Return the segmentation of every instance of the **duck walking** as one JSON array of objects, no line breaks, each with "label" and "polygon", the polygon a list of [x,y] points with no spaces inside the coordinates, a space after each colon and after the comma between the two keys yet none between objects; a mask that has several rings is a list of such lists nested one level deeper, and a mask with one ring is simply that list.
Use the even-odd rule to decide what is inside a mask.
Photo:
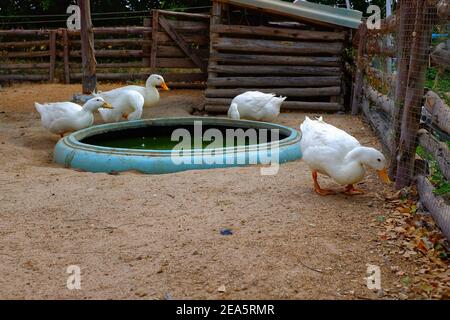
[{"label": "duck walking", "polygon": [[[111,123],[118,122],[123,119],[126,120],[139,120],[142,115],[144,103],[144,97],[138,92],[134,90],[123,90],[121,94],[115,99],[112,105],[113,109],[100,108],[99,111],[102,118],[105,123]],[[100,96],[100,94],[93,94],[96,96]]]},{"label": "duck walking", "polygon": [[36,110],[40,113],[42,125],[52,133],[59,134],[62,138],[66,133],[83,129],[92,126],[94,122],[94,117],[93,112],[97,111],[100,108],[112,109],[111,105],[102,98],[100,97],[96,97],[89,100],[82,106],[71,102],[63,102],[40,104],[36,102],[35,105]]},{"label": "duck walking", "polygon": [[318,173],[326,175],[330,177],[340,184],[346,186],[344,192],[351,195],[363,194],[364,192],[355,188],[354,184],[362,180],[366,173],[365,166],[377,170],[380,177],[384,182],[389,183],[386,167],[387,163],[383,154],[374,148],[361,146],[358,140],[344,131],[324,122],[322,116],[317,120],[312,120],[307,116],[305,120],[300,127],[302,135],[300,144],[303,155],[303,159],[308,165],[312,171],[312,176],[314,183],[314,188],[317,193],[321,195],[326,195],[335,194],[334,191],[321,188],[318,182]]},{"label": "duck walking", "polygon": [[287,97],[278,97],[274,94],[268,94],[257,91],[249,91],[235,97],[232,101],[228,113],[228,117],[235,120],[244,119],[263,121],[273,121],[279,116],[281,105]]},{"label": "duck walking", "polygon": [[108,102],[115,108],[121,105],[122,101],[121,96],[127,91],[133,90],[141,94],[144,99],[144,107],[146,108],[151,107],[155,105],[159,102],[160,96],[158,91],[157,86],[161,86],[162,89],[167,91],[169,89],[165,82],[163,77],[156,74],[152,74],[147,78],[145,87],[141,86],[134,85],[130,85],[114,89],[109,91],[103,92],[98,93],[97,96],[104,98]]}]

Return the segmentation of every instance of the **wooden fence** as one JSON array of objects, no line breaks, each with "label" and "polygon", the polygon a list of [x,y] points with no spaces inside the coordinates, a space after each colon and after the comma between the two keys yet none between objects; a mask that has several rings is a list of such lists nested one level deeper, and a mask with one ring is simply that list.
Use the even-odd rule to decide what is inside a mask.
[{"label": "wooden fence", "polygon": [[[411,50],[412,38],[415,21],[400,8],[400,12],[388,19],[383,21],[381,30],[372,31],[366,29],[365,24],[360,28],[356,40],[358,44],[357,69],[353,91],[352,113],[356,114],[361,110],[363,114],[377,133],[381,140],[385,150],[393,160],[391,164],[391,175],[395,175],[396,160],[400,157],[397,142],[404,127],[404,121],[409,118],[402,115],[405,105],[405,97],[409,88],[404,84],[408,82],[408,67],[412,55],[404,53]],[[439,141],[437,131],[448,137],[450,133],[450,108],[439,95],[432,91],[427,91],[422,100],[422,112],[419,112],[418,118],[422,117],[422,128],[413,134],[417,137],[414,146],[420,145],[433,157],[446,180],[450,182],[450,152],[446,141]],[[427,170],[416,164],[414,175],[421,201],[432,214],[446,236],[450,239],[450,207],[442,197],[435,194],[435,188],[427,177]],[[441,43],[432,50],[430,57],[431,63],[445,69],[450,70],[450,52],[445,43]],[[371,61],[378,59],[382,66],[388,57],[397,58],[397,73],[393,74],[381,69],[374,68]],[[441,2],[438,6],[438,14],[448,20],[449,12],[449,5],[443,6]],[[396,39],[396,45],[391,45],[389,39]],[[414,154],[409,156],[416,157],[414,147]]]},{"label": "wooden fence", "polygon": [[[159,10],[154,10],[141,27],[115,27],[93,28],[95,39],[95,55],[97,62],[97,79],[102,80],[142,80],[147,78],[149,73],[155,72],[160,73],[171,86],[188,87],[204,87],[207,76],[206,69],[209,53],[209,15],[204,14],[184,13]],[[82,76],[80,31],[56,29],[54,30],[0,30],[0,81],[13,81],[24,80],[51,81],[58,80],[65,83],[80,81]]]}]

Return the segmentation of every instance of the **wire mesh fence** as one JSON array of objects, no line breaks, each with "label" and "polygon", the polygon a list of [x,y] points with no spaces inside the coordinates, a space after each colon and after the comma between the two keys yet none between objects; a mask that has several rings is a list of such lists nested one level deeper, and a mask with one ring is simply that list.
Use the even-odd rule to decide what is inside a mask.
[{"label": "wire mesh fence", "polygon": [[[395,181],[395,187],[399,189],[409,186],[416,181],[422,203],[431,212],[446,235],[450,238],[450,110],[448,106],[450,101],[450,64],[448,11],[449,5],[448,1],[437,2],[422,0],[415,1],[401,0],[394,16],[384,21],[380,30],[369,30],[367,38],[362,36],[364,49],[364,78],[362,104],[363,113],[378,133],[386,151],[391,156],[390,175]],[[394,27],[390,28],[391,21],[395,21]]]}]

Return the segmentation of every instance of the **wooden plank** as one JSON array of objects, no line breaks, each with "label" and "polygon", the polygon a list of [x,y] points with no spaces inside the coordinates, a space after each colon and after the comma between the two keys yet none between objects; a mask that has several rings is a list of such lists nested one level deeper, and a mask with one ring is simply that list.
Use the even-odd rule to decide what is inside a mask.
[{"label": "wooden plank", "polygon": [[50,60],[49,75],[49,81],[52,82],[54,81],[56,62],[56,31],[52,30],[50,34],[49,41]]},{"label": "wooden plank", "polygon": [[195,49],[192,48],[172,27],[169,22],[165,17],[161,16],[159,21],[161,26],[166,32],[176,43],[185,54],[203,71],[206,72],[207,67]]},{"label": "wooden plank", "polygon": [[209,22],[210,17],[211,16],[207,14],[195,13],[179,12],[163,10],[158,10],[161,15],[174,17],[182,19],[191,19],[208,20]]},{"label": "wooden plank", "polygon": [[[207,34],[197,33],[184,33],[178,32],[178,33],[187,43],[191,44],[195,44],[200,46],[204,46],[208,45],[209,47],[209,37]],[[174,45],[175,43],[170,36],[166,33],[162,31],[158,34],[159,39],[159,43],[165,45]]]},{"label": "wooden plank", "polygon": [[322,76],[320,77],[224,77],[222,78],[216,77],[208,79],[208,85],[219,87],[253,87],[257,86],[274,88],[272,87],[282,87],[286,86],[297,87],[319,87],[340,85],[341,81],[340,77],[330,76]]},{"label": "wooden plank", "polygon": [[[147,33],[143,35],[143,38],[142,49],[144,53],[148,53],[150,55],[148,56],[144,56],[142,60],[142,65],[150,67],[151,65],[151,61],[150,63],[151,57],[151,34]],[[152,23],[150,18],[144,18],[144,19],[143,23],[144,27],[151,27]]]},{"label": "wooden plank", "polygon": [[[337,111],[342,110],[342,106],[338,103],[324,102],[312,102],[290,101],[285,101],[280,108],[283,110],[293,110],[314,111],[333,112]],[[213,113],[227,113],[229,108],[229,104],[211,104],[205,103],[205,111]]]},{"label": "wooden plank", "polygon": [[21,52],[10,52],[0,51],[0,57],[7,58],[26,58],[43,57],[47,57],[50,55],[50,51],[41,51]]},{"label": "wooden plank", "polygon": [[78,6],[80,7],[81,25],[80,35],[82,43],[81,44],[82,66],[83,73],[82,84],[82,94],[90,94],[96,90],[97,81],[96,74],[96,62],[94,48],[94,35],[92,27],[91,15],[90,8],[90,0],[77,0]]},{"label": "wooden plank", "polygon": [[[99,35],[128,34],[141,34],[148,33],[152,32],[152,28],[145,27],[141,27],[137,26],[138,27],[95,27],[94,26],[93,31],[96,36]],[[80,30],[68,30],[69,35],[72,36],[80,35]],[[1,36],[1,32],[0,30],[0,34]]]},{"label": "wooden plank", "polygon": [[266,93],[273,93],[280,96],[295,97],[303,97],[326,96],[336,96],[341,94],[341,87],[337,86],[332,87],[305,88],[244,88],[222,89],[214,89],[208,88],[205,93],[205,96],[209,98],[221,98],[234,97],[245,92],[250,91],[258,91]]},{"label": "wooden plank", "polygon": [[423,146],[428,153],[430,153],[437,162],[442,173],[449,182],[450,180],[450,151],[447,145],[447,143],[438,141],[429,133],[423,129],[419,131],[419,144]]},{"label": "wooden plank", "polygon": [[152,73],[156,73],[156,68],[158,49],[159,19],[158,10],[152,10],[152,39],[151,50],[150,63],[150,67],[152,71]]},{"label": "wooden plank", "polygon": [[66,28],[63,31],[63,51],[64,71],[64,78],[65,84],[70,84],[70,56],[69,49],[70,51],[69,44],[69,36]]},{"label": "wooden plank", "polygon": [[298,66],[302,65],[317,66],[341,66],[341,58],[337,56],[331,57],[302,56],[290,56],[268,55],[255,55],[220,53],[215,52],[210,55],[210,62],[222,62],[230,64],[259,65],[264,65],[268,64],[273,65],[285,65]]},{"label": "wooden plank", "polygon": [[432,91],[428,91],[425,96],[425,107],[431,115],[432,121],[437,127],[448,134],[450,134],[450,108],[437,94]]},{"label": "wooden plank", "polygon": [[4,42],[0,42],[0,48],[10,49],[13,48],[22,48],[39,47],[43,46],[48,47],[49,41],[50,40],[38,40],[36,41],[24,41]]},{"label": "wooden plank", "polygon": [[444,199],[434,194],[434,187],[428,179],[422,175],[420,175],[416,178],[417,184],[417,188],[420,198],[421,203],[426,207],[433,217],[442,231],[445,236],[450,240],[450,206],[446,204]]},{"label": "wooden plank", "polygon": [[[103,57],[118,58],[122,57],[123,58],[141,58],[144,56],[144,52],[141,50],[97,50],[95,51],[96,57]],[[78,57],[78,58],[82,56],[82,52],[79,50],[71,50],[69,56],[72,57]]]},{"label": "wooden plank", "polygon": [[174,29],[178,32],[202,33],[206,34],[209,33],[209,23],[205,21],[193,21],[173,20],[168,20],[170,25]]},{"label": "wooden plank", "polygon": [[[185,53],[178,47],[174,46],[164,46],[160,45],[162,46],[158,46],[158,53],[157,57],[160,58],[160,57],[167,58],[187,58]],[[210,49],[199,49],[198,52],[202,58],[203,59],[207,59],[208,55],[208,50]]]},{"label": "wooden plank", "polygon": [[395,101],[391,99],[387,96],[380,93],[376,90],[370,86],[366,86],[365,90],[365,93],[371,102],[373,103],[379,108],[384,111],[389,118],[393,117],[393,113],[395,108]]},{"label": "wooden plank", "polygon": [[18,63],[8,64],[4,63],[6,64],[0,64],[0,70],[14,70],[33,69],[49,69],[50,67],[50,63]]},{"label": "wooden plank", "polygon": [[363,83],[365,64],[364,58],[365,50],[365,45],[367,33],[367,28],[365,23],[363,23],[358,30],[359,32],[358,46],[356,66],[357,66],[353,88],[352,97],[351,111],[354,116],[360,112],[361,108],[360,109],[362,91],[363,87]]},{"label": "wooden plank", "polygon": [[196,66],[190,59],[184,58],[158,58],[157,61],[157,67],[164,68],[196,68]]},{"label": "wooden plank", "polygon": [[403,114],[401,124],[401,131],[399,147],[396,155],[398,159],[395,186],[396,189],[401,189],[410,185],[414,174],[414,165],[417,143],[417,133],[419,129],[421,110],[421,106],[428,62],[428,61],[422,58],[428,56],[429,52],[429,44],[431,40],[432,32],[432,26],[433,12],[436,9],[426,0],[417,0],[417,6],[411,53],[409,72]]},{"label": "wooden plank", "polygon": [[38,37],[43,36],[47,36],[50,34],[50,30],[44,29],[22,30],[24,29],[12,29],[8,30],[0,30],[0,36],[33,36]]},{"label": "wooden plank", "polygon": [[[136,46],[151,45],[151,40],[149,40],[138,38],[128,38],[126,39],[96,39],[95,44],[96,48],[99,48],[107,46]],[[80,45],[81,45],[81,40],[73,40],[70,42],[71,46]]]},{"label": "wooden plank", "polygon": [[37,75],[37,74],[32,75],[14,74],[7,74],[9,75],[4,74],[0,74],[0,81],[13,81],[17,80],[32,81],[47,81],[48,79],[48,74],[41,74]]},{"label": "wooden plank", "polygon": [[244,39],[220,37],[214,40],[213,43],[214,48],[218,50],[236,51],[245,52],[270,53],[305,54],[340,54],[343,49],[343,42],[301,42],[287,41],[265,40]]},{"label": "wooden plank", "polygon": [[217,65],[215,66],[210,66],[208,70],[211,72],[229,74],[237,74],[260,75],[336,75],[336,76],[341,74],[341,69],[338,67],[331,67],[291,66],[279,66],[275,65],[263,66],[243,66],[221,65]]},{"label": "wooden plank", "polygon": [[[216,32],[213,31],[214,26],[220,24],[222,20],[222,4],[215,1],[213,1],[212,13],[210,21],[210,37],[209,54],[209,58],[208,67],[214,67],[218,65],[217,61],[211,58],[212,56],[217,54],[219,52],[214,48],[213,43],[219,36]],[[217,73],[213,72],[208,72],[208,88],[213,87],[209,81],[209,79],[217,77]]]},{"label": "wooden plank", "polygon": [[448,70],[450,70],[450,52],[446,48],[446,44],[447,43],[443,42],[439,44],[438,44],[431,54],[431,59],[433,63],[434,64],[440,67],[442,67]]},{"label": "wooden plank", "polygon": [[317,31],[293,29],[285,29],[261,26],[257,26],[231,25],[219,24],[217,25],[211,26],[211,31],[219,34],[236,35],[261,36],[270,37],[276,37],[299,40],[309,40],[332,41],[341,41],[345,40],[346,33],[341,31],[332,32],[322,31]]},{"label": "wooden plank", "polygon": [[[193,82],[197,81],[200,82],[206,80],[206,76],[202,73],[163,73],[161,74],[164,78],[167,83],[174,82]],[[122,81],[131,80],[145,80],[149,77],[147,73],[138,74],[122,73],[98,73],[96,77],[100,80],[124,80]],[[82,75],[81,73],[73,73],[71,78],[76,80],[80,80]]]}]

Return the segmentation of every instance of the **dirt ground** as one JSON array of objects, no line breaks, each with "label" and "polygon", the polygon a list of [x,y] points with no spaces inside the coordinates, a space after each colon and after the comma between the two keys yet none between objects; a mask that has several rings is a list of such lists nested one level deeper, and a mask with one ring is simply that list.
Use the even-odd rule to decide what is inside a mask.
[{"label": "dirt ground", "polygon": [[[185,172],[163,175],[145,175],[133,173],[114,175],[79,172],[51,163],[53,148],[58,138],[41,127],[38,113],[34,109],[34,102],[66,101],[80,90],[80,85],[36,85],[24,84],[0,89],[0,299],[209,299],[353,299],[416,298],[401,285],[398,269],[407,274],[411,268],[411,260],[390,254],[376,241],[379,228],[375,222],[378,216],[392,216],[391,209],[387,207],[384,195],[391,188],[380,183],[372,171],[360,186],[368,192],[364,195],[351,197],[341,194],[335,196],[321,197],[313,192],[310,172],[302,160],[284,164],[276,176],[261,176],[258,167],[249,167]],[[144,118],[187,115],[203,100],[202,91],[176,90],[163,94],[159,106],[144,111]],[[356,136],[365,145],[380,147],[368,126],[359,119],[348,115],[325,115],[325,120]],[[380,266],[383,291],[374,293],[366,287],[367,264]],[[76,265],[81,267],[81,290],[69,290],[66,286],[68,265]],[[283,113],[276,122],[296,128],[304,120],[305,113]],[[340,188],[322,176],[322,183],[325,187]],[[221,228],[231,228],[234,235],[220,235]],[[100,85],[103,91],[118,85]]]}]

